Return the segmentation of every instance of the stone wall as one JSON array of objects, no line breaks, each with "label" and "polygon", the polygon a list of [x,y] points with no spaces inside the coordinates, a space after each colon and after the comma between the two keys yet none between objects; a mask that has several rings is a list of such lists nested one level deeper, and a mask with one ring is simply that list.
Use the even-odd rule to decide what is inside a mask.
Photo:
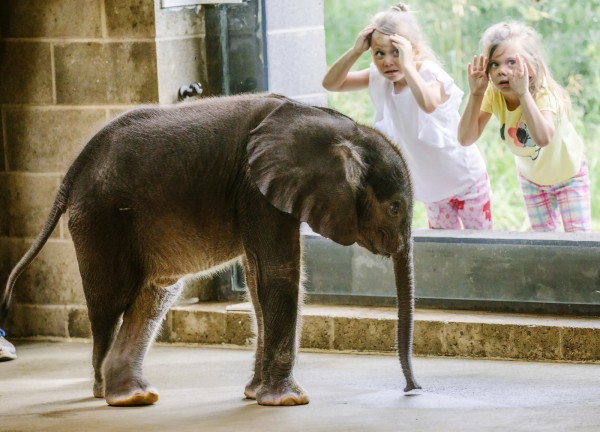
[{"label": "stone wall", "polygon": [[[209,6],[161,9],[161,0],[0,0],[0,284],[4,284],[11,269],[31,244],[47,218],[55,193],[65,171],[84,144],[105,122],[124,110],[145,103],[176,103],[179,86],[199,81],[210,96],[214,56],[206,54],[205,14]],[[19,280],[9,322],[6,326],[12,335],[43,335],[65,337],[88,337],[89,328],[74,250],[64,216],[51,238],[38,257]],[[325,69],[322,1],[266,0],[268,32],[270,90],[313,103],[326,104],[326,95],[319,83]],[[291,80],[288,75],[302,69],[297,79]],[[310,43],[311,50],[301,50]]]},{"label": "stone wall", "polygon": [[[0,284],[5,282],[9,271],[29,246],[45,221],[64,172],[89,137],[108,120],[124,110],[143,103],[171,103],[177,101],[177,90],[181,84],[196,81],[207,82],[203,51],[204,29],[202,9],[161,10],[155,0],[3,0],[0,6],[0,116],[1,120],[0,183]],[[74,250],[64,217],[39,256],[19,280],[8,326],[13,335],[48,335],[66,337],[88,337],[89,328]]]}]

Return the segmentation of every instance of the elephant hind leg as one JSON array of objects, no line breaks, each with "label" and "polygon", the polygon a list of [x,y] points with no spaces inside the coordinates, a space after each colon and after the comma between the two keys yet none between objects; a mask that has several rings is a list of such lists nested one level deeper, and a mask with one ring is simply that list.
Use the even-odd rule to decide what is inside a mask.
[{"label": "elephant hind leg", "polygon": [[105,398],[108,404],[114,406],[127,406],[146,405],[155,403],[159,399],[158,391],[147,382],[143,377],[142,369],[145,356],[159,329],[161,323],[169,308],[175,301],[181,290],[181,285],[179,282],[167,287],[161,287],[154,285],[144,286],[133,303],[124,314],[122,324],[104,367],[105,385]]},{"label": "elephant hind leg", "polygon": [[93,393],[94,397],[101,398],[105,398],[103,366],[109,351],[115,339],[120,322],[122,312],[105,310],[99,311],[90,309],[89,313],[92,330],[93,342],[93,348],[92,361],[94,372],[94,379]]},{"label": "elephant hind leg", "polygon": [[95,203],[92,207],[85,202],[78,207],[70,209],[69,228],[76,252],[91,326],[93,341],[93,350],[92,361],[95,379],[93,389],[94,397],[105,398],[105,379],[104,366],[117,336],[123,315],[127,309],[133,302],[143,285],[144,273],[136,246],[132,225],[108,216],[107,209]]},{"label": "elephant hind leg", "polygon": [[108,273],[102,273],[99,269],[110,269],[110,263],[103,264],[101,258],[80,260],[80,267],[84,291],[88,308],[88,315],[91,326],[93,341],[93,348],[92,361],[95,379],[93,389],[94,396],[100,398],[105,397],[105,382],[103,368],[108,355],[116,337],[121,321],[124,312],[131,299],[122,294],[118,289],[127,284],[123,281],[131,280],[131,277],[121,276],[118,269]]}]

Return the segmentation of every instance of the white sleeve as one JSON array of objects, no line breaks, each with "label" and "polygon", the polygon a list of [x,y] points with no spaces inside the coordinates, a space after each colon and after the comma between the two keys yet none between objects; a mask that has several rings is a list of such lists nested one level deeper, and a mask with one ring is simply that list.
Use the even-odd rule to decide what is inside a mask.
[{"label": "white sleeve", "polygon": [[460,105],[462,100],[463,92],[454,84],[454,80],[438,65],[430,61],[423,62],[419,72],[422,78],[429,84],[438,81],[442,84],[445,93],[449,98],[439,105],[433,113],[429,114],[423,114],[423,120],[420,125],[418,136],[420,140],[429,142],[432,147],[453,147],[457,146],[457,128],[460,117],[459,112]]},{"label": "white sleeve", "polygon": [[464,93],[455,83],[453,78],[440,66],[433,62],[429,61],[424,61],[419,72],[424,81],[429,84],[433,83],[435,81],[439,81],[442,85],[445,93],[448,97],[447,101],[440,105],[443,109],[459,109]]},{"label": "white sleeve", "polygon": [[375,115],[374,124],[375,124],[382,120],[383,114],[384,96],[385,86],[383,81],[381,81],[386,79],[379,73],[377,67],[371,63],[369,71],[369,85],[368,89],[370,98],[373,105],[375,109]]}]

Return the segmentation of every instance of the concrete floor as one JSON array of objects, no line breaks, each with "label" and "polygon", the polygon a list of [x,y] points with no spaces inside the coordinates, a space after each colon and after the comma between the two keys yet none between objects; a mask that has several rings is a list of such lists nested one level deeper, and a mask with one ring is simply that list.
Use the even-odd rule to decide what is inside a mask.
[{"label": "concrete floor", "polygon": [[295,376],[312,397],[309,405],[294,407],[262,407],[242,397],[243,388],[249,376],[254,353],[247,350],[197,346],[155,345],[146,360],[146,376],[160,391],[160,401],[154,406],[131,408],[114,408],[91,396],[91,344],[84,342],[51,342],[17,341],[18,360],[0,363],[0,431],[254,431],[478,431],[591,431],[600,431],[600,364],[541,363],[443,358],[415,358],[416,377],[424,388],[423,395],[403,396],[401,389],[404,384],[396,357],[391,355],[365,355],[300,352]]}]

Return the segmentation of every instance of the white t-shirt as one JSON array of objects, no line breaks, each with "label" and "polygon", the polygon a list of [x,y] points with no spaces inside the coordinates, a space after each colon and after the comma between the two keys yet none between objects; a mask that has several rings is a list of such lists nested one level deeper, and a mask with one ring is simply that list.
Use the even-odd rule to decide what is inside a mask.
[{"label": "white t-shirt", "polygon": [[463,93],[454,83],[453,79],[438,65],[431,61],[424,61],[419,69],[419,73],[426,83],[430,84],[437,80],[442,84],[448,99],[437,107],[435,111],[429,114],[421,110],[408,85],[399,93],[395,94],[393,83],[381,75],[373,63],[370,68],[369,93],[376,112],[374,127],[385,134],[398,145],[404,155],[410,171],[416,200],[426,203],[438,201],[460,194],[483,177],[486,172],[485,163],[477,147],[473,145],[466,147],[461,146],[457,138],[457,129],[460,118],[459,109]]}]

